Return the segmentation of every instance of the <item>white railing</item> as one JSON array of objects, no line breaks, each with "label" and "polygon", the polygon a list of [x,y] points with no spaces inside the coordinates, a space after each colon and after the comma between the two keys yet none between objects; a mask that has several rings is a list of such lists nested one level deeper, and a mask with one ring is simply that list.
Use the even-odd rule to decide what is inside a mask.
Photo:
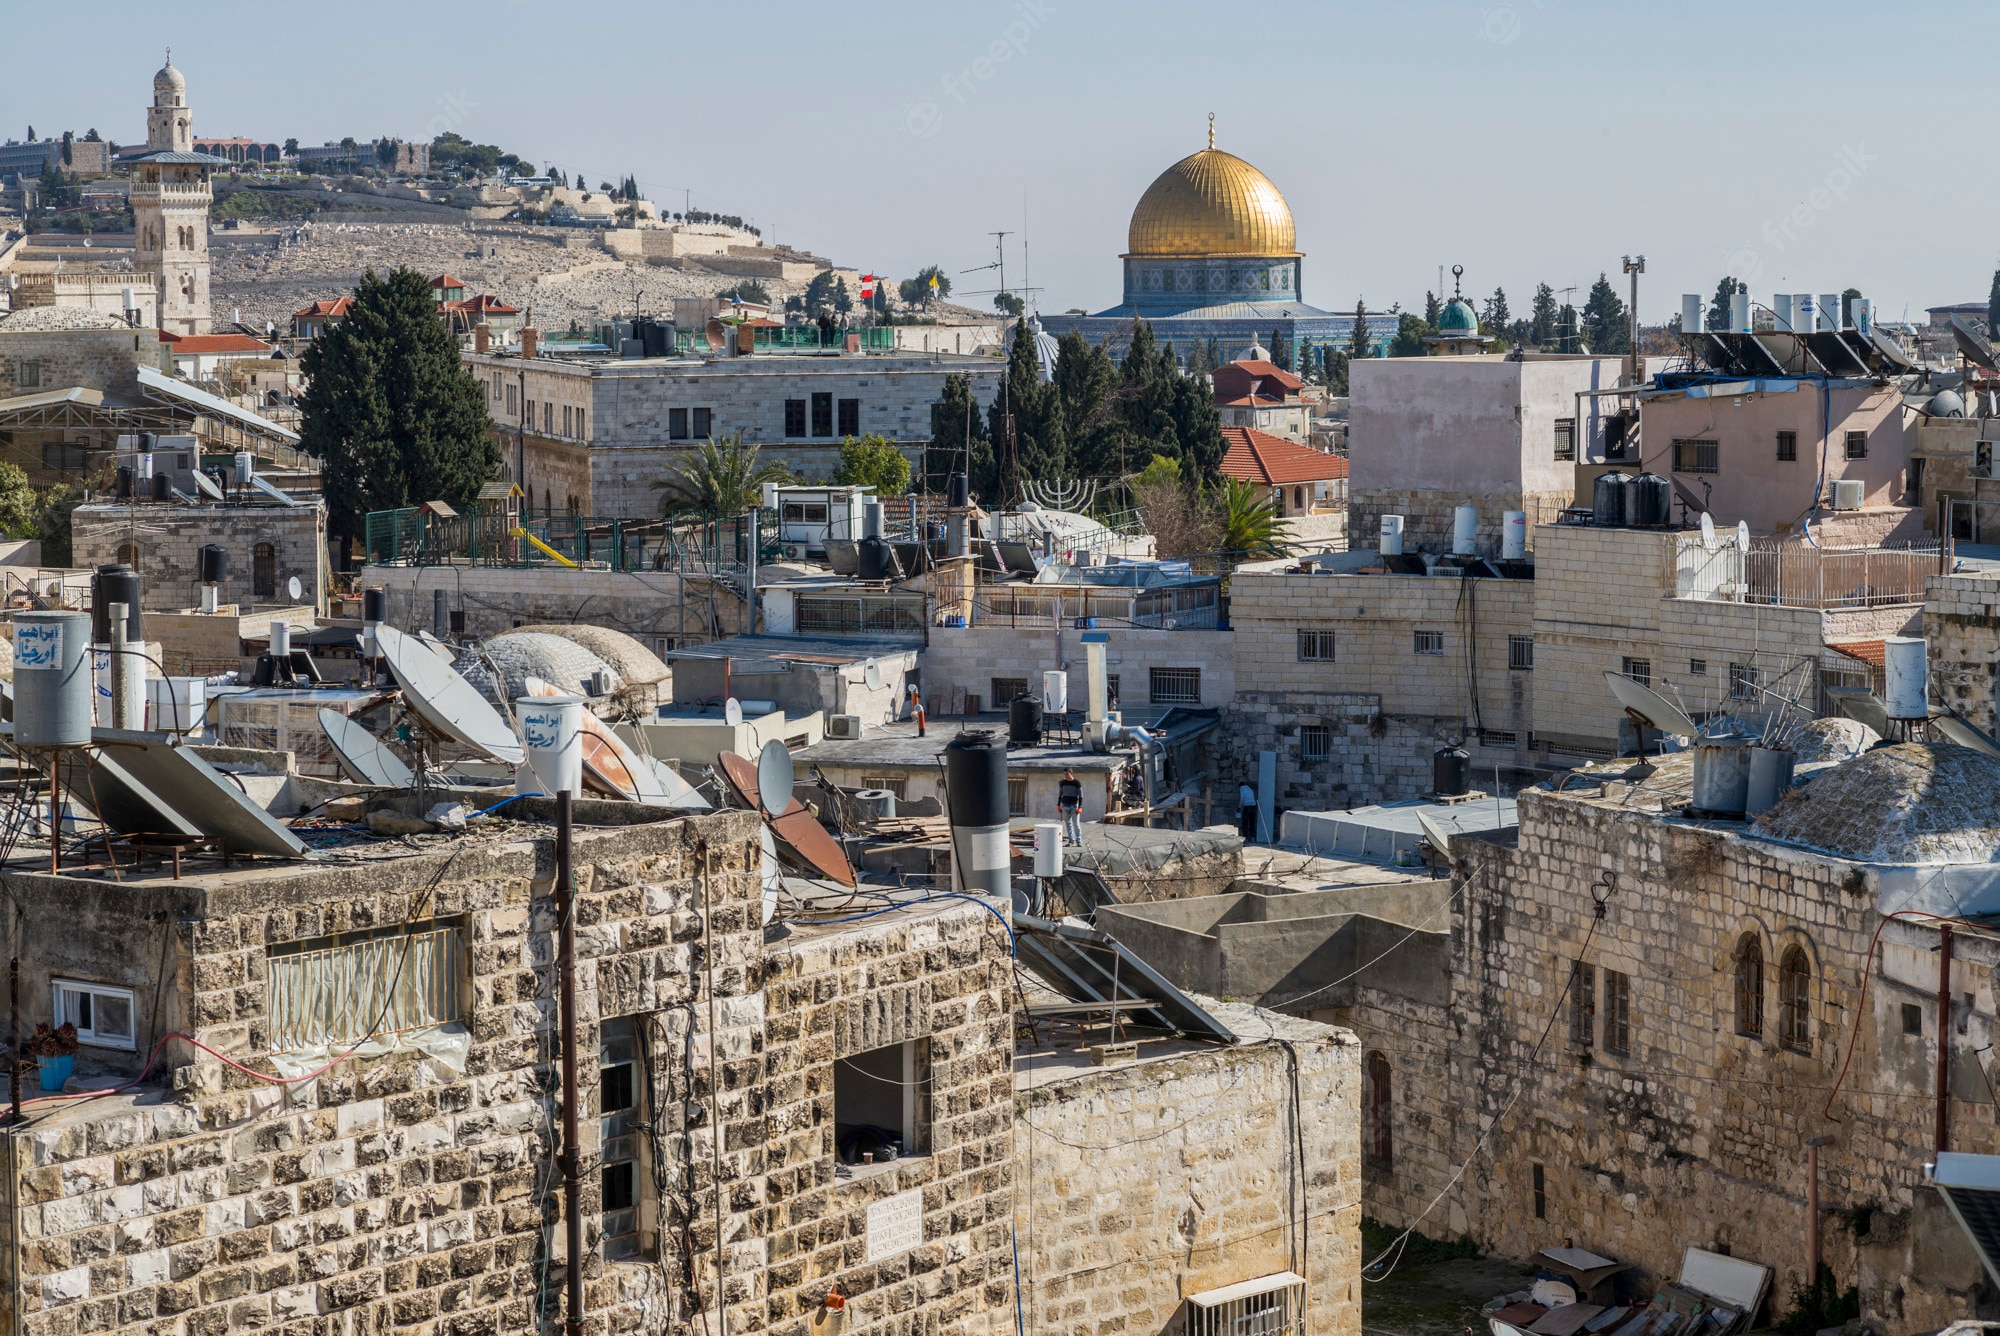
[{"label": "white railing", "polygon": [[1675,597],[1756,603],[1801,608],[1834,609],[1922,604],[1927,576],[1939,572],[1940,546],[1935,541],[1885,546],[1821,547],[1806,542],[1753,538],[1747,550],[1740,549],[1733,536],[1721,537],[1711,552],[1699,537],[1687,535],[1676,542]]}]

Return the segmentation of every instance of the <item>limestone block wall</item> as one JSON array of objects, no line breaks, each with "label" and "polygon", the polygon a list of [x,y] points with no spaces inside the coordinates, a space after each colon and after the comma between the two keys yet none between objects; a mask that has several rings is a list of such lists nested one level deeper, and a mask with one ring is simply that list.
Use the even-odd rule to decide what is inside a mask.
[{"label": "limestone block wall", "polygon": [[[1260,751],[1277,753],[1277,810],[1333,810],[1414,797],[1432,788],[1432,758],[1439,745],[1460,740],[1461,722],[1456,718],[1387,715],[1378,698],[1368,694],[1326,691],[1237,692],[1210,744],[1220,806],[1216,820],[1228,820],[1227,795],[1236,784],[1257,784]],[[1331,751],[1326,760],[1309,763],[1302,758],[1300,729],[1319,726],[1329,730]]]},{"label": "limestone block wall", "polygon": [[485,638],[520,626],[549,622],[583,622],[625,631],[657,651],[743,632],[744,605],[741,597],[725,584],[691,577],[683,594],[681,579],[672,571],[635,573],[592,569],[574,570],[552,566],[533,568],[368,566],[362,571],[362,584],[386,589],[389,622],[406,629],[431,627],[436,589],[446,590],[452,610],[464,612],[467,635]]},{"label": "limestone block wall", "polygon": [[[1067,662],[1069,703],[1080,714],[1087,700],[1085,655],[1079,632],[1065,627],[1060,634],[1060,661],[1055,628],[992,625],[963,628],[932,627],[923,658],[923,690],[928,710],[937,714],[959,714],[968,695],[978,695],[983,709],[994,708],[992,681],[996,678],[1026,679],[1032,692],[1040,694],[1041,674]],[[1118,697],[1121,707],[1153,706],[1150,689],[1152,668],[1194,668],[1200,670],[1200,707],[1214,708],[1226,705],[1238,691],[1237,634],[1225,630],[1161,630],[1120,626],[1107,628],[1107,674],[1118,678]]]},{"label": "limestone block wall", "polygon": [[1108,1330],[1179,1331],[1188,1294],[1288,1270],[1306,1276],[1309,1330],[1334,1336],[1358,1336],[1360,1325],[1360,1170],[1355,1118],[1359,1095],[1359,1047],[1350,1032],[1239,1007],[1226,1010],[1251,1042],[1229,1049],[1024,1076],[1014,1118],[1022,1167],[1013,1219],[1021,1257],[1021,1294],[1026,1330],[1051,1336],[1095,1336]]},{"label": "limestone block wall", "polygon": [[[219,602],[248,605],[294,606],[287,585],[296,576],[303,589],[296,604],[323,608],[327,562],[324,504],[316,501],[292,507],[273,505],[185,506],[158,502],[130,508],[107,502],[78,507],[72,517],[73,563],[86,568],[121,560],[120,551],[128,542],[137,547],[135,564],[142,575],[142,599],[147,609],[174,610],[201,606],[199,548],[214,542],[229,551],[229,577],[219,588]],[[269,592],[259,592],[256,581],[258,547],[271,545],[272,581]]]},{"label": "limestone block wall", "polygon": [[2000,677],[2000,579],[1982,575],[1931,576],[1922,618],[1922,633],[1925,637],[1934,697],[1953,706],[1979,727],[1991,733],[2000,722],[2000,712],[1996,712],[1996,679]]},{"label": "limestone block wall", "polygon": [[1518,489],[1477,490],[1446,487],[1356,488],[1351,489],[1347,512],[1347,536],[1350,550],[1379,549],[1381,517],[1385,514],[1403,515],[1405,551],[1449,552],[1453,549],[1455,509],[1466,504],[1478,509],[1477,550],[1481,556],[1496,557],[1501,553],[1504,512],[1519,509],[1528,515],[1532,552],[1535,526],[1554,522],[1575,501],[1573,489],[1535,491]]}]

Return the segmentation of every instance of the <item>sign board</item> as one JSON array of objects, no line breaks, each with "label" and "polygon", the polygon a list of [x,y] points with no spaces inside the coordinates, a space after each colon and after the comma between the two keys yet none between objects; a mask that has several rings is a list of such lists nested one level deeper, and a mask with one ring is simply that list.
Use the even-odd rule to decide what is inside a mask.
[{"label": "sign board", "polygon": [[924,1240],[922,1193],[918,1188],[872,1203],[866,1211],[866,1262],[874,1263],[921,1246]]},{"label": "sign board", "polygon": [[25,622],[15,625],[15,665],[17,669],[60,669],[62,657],[62,624],[53,622],[40,623]]}]

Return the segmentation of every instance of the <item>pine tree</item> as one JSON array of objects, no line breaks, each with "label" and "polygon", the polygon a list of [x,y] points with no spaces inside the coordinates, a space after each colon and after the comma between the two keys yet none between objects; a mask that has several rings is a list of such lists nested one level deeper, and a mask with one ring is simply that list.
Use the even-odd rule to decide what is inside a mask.
[{"label": "pine tree", "polygon": [[1578,353],[1586,350],[1581,335],[1577,309],[1572,305],[1566,303],[1561,307],[1556,320],[1556,339],[1557,351],[1564,353]]},{"label": "pine tree", "polygon": [[2000,269],[1996,269],[1990,286],[1987,319],[1989,337],[2000,338]]},{"label": "pine tree", "polygon": [[1295,368],[1291,367],[1286,368],[1295,371],[1302,381],[1309,380],[1318,374],[1318,365],[1316,361],[1317,353],[1309,337],[1304,337],[1299,340]]},{"label": "pine tree", "polygon": [[1585,335],[1591,351],[1602,354],[1622,354],[1630,351],[1630,318],[1626,306],[1604,273],[1600,273],[1599,279],[1591,286],[1583,312]]},{"label": "pine tree", "polygon": [[1712,331],[1729,329],[1732,316],[1732,299],[1736,293],[1749,291],[1746,284],[1732,276],[1725,275],[1719,282],[1706,314],[1706,328]]},{"label": "pine tree", "polygon": [[1218,337],[1211,335],[1208,339],[1205,346],[1205,358],[1211,373],[1223,365],[1223,360]]},{"label": "pine tree", "polygon": [[1425,336],[1435,331],[1435,325],[1409,313],[1401,313],[1399,317],[1399,327],[1388,351],[1389,357],[1423,357],[1429,349],[1424,341]]},{"label": "pine tree", "polygon": [[1269,358],[1272,363],[1282,369],[1289,369],[1285,359],[1286,355],[1283,343],[1283,333],[1281,327],[1274,326],[1268,347]]},{"label": "pine tree", "polygon": [[[1051,385],[1060,405],[1067,443],[1076,475],[1090,477],[1115,477],[1123,474],[1130,455],[1125,425],[1112,409],[1111,396],[1119,374],[1102,347],[1091,346],[1073,330],[1061,336]],[[1190,371],[1206,354],[1199,342],[1190,356]]]},{"label": "pine tree", "polygon": [[339,543],[364,535],[366,514],[441,499],[463,509],[499,471],[503,456],[490,433],[484,390],[461,363],[457,341],[438,317],[427,278],[415,270],[399,267],[382,280],[370,269],[359,283],[349,315],[312,342],[301,361],[309,385],[301,401],[301,446],[321,461],[329,532]]},{"label": "pine tree", "polygon": [[993,504],[1011,504],[1020,497],[1022,481],[1066,478],[1071,475],[1060,399],[1052,386],[1042,383],[1039,357],[1025,320],[1017,320],[1007,367],[989,410],[989,431],[995,443],[997,470]]},{"label": "pine tree", "polygon": [[1531,308],[1527,342],[1538,348],[1551,346],[1557,335],[1558,310],[1553,289],[1545,282],[1537,285]]},{"label": "pine tree", "polygon": [[989,499],[995,495],[994,458],[984,416],[978,407],[967,375],[947,374],[939,398],[931,407],[931,440],[924,454],[925,491],[946,492],[948,476],[954,472],[967,472],[972,494]]},{"label": "pine tree", "polygon": [[1433,333],[1437,328],[1442,313],[1443,305],[1439,296],[1432,292],[1426,291],[1425,304],[1422,321]]},{"label": "pine tree", "polygon": [[1371,355],[1371,343],[1368,332],[1367,319],[1364,302],[1357,298],[1348,347],[1349,359],[1365,359]]},{"label": "pine tree", "polygon": [[1512,319],[1504,289],[1498,286],[1485,304],[1483,315],[1483,323],[1488,330],[1496,334],[1506,334]]}]

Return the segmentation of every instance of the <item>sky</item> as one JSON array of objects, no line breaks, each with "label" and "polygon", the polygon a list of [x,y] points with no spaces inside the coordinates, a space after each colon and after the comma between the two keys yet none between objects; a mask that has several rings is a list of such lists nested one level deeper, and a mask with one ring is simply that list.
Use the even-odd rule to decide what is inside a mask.
[{"label": "sky", "polygon": [[456,132],[599,182],[631,176],[664,208],[743,214],[771,238],[895,279],[937,263],[964,293],[994,287],[992,235],[1003,229],[1007,281],[1049,312],[1114,305],[1131,207],[1158,173],[1203,145],[1211,111],[1219,145],[1262,169],[1286,195],[1297,223],[1306,301],[1333,311],[1417,305],[1461,264],[1466,292],[1483,299],[1499,286],[1522,315],[1538,282],[1580,291],[1631,253],[1646,256],[1639,308],[1649,324],[1678,311],[1682,291],[1712,292],[1725,272],[1744,278],[1754,293],[1861,289],[1884,320],[1986,295],[2000,250],[1980,223],[2000,212],[2000,179],[1978,148],[2000,5],[1745,1],[1631,5],[1571,0],[1287,4],[1133,3],[620,4],[517,0],[159,5],[97,0],[87,62],[71,63],[76,17],[62,6],[29,6],[9,19],[9,46],[48,58],[10,61],[0,88],[0,139],[94,128],[119,143],[142,140],[151,79],[167,46],[187,78],[197,134],[306,142]]}]

